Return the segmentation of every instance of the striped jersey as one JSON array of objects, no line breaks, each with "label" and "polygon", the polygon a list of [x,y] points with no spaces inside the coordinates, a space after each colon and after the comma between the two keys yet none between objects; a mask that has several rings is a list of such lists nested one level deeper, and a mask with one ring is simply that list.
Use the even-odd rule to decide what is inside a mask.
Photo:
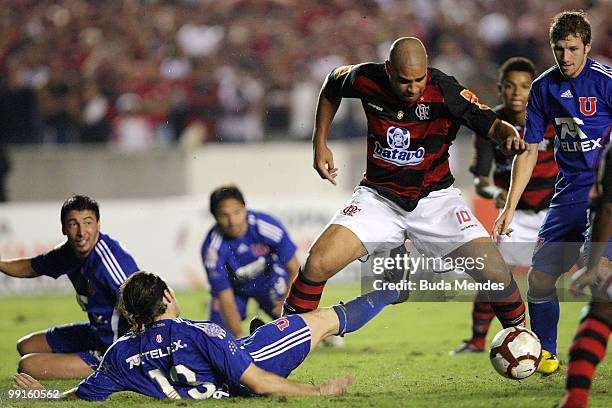
[{"label": "striped jersey", "polygon": [[595,169],[604,146],[608,143],[612,121],[612,69],[588,57],[585,66],[577,77],[569,79],[564,77],[556,65],[546,71],[533,82],[527,106],[527,119],[524,138],[527,143],[538,143],[542,140],[547,124],[552,122],[556,132],[555,144],[556,150],[555,156],[559,169],[559,175],[551,205],[565,205],[577,202],[587,202],[590,189],[595,181]]},{"label": "striped jersey", "polygon": [[[538,211],[548,208],[554,191],[558,169],[554,156],[554,142],[555,134],[554,127],[549,124],[546,129],[543,140],[538,145],[538,159],[530,180],[520,198],[517,209]],[[494,185],[508,191],[510,183],[513,158],[502,153],[500,149],[493,141],[474,136],[475,153],[470,172],[475,176],[490,176],[492,164],[495,163],[493,174]],[[499,118],[508,122],[513,123],[504,111],[502,104],[492,109],[497,113]],[[513,124],[519,133],[523,136],[523,127]]]},{"label": "striped jersey", "polygon": [[127,332],[129,328],[127,321],[122,317],[116,308],[119,292],[119,288],[128,276],[139,270],[138,266],[133,258],[121,244],[107,235],[101,233],[93,251],[84,259],[78,258],[67,241],[49,252],[32,258],[32,267],[36,273],[56,278],[66,274],[77,292],[77,299],[83,310],[87,312],[90,324],[96,330],[99,344],[99,350],[104,351],[116,339]]},{"label": "striped jersey", "polygon": [[286,273],[284,266],[295,256],[296,246],[280,221],[265,213],[248,210],[247,215],[248,229],[244,236],[234,239],[225,237],[217,224],[208,232],[201,249],[201,254],[213,296],[230,287],[238,294],[248,296],[264,281],[270,278],[274,272],[273,268],[277,268],[277,273]]},{"label": "striped jersey", "polygon": [[421,97],[410,106],[394,95],[383,63],[365,63],[360,65],[338,67],[328,75],[322,91],[326,97],[333,99],[343,97],[360,99],[366,115],[368,125],[367,146],[367,169],[360,184],[374,189],[381,195],[393,201],[406,210],[411,212],[417,205],[419,200],[431,192],[451,186],[454,180],[449,167],[449,149],[461,125],[467,126],[484,138],[497,117],[489,107],[479,103],[477,97],[453,78],[434,68],[427,69],[426,86]]}]

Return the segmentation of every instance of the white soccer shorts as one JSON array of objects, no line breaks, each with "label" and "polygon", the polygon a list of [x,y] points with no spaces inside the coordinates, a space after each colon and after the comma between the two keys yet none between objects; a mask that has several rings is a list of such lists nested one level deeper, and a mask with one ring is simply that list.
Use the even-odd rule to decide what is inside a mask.
[{"label": "white soccer shorts", "polygon": [[403,209],[393,202],[381,196],[373,189],[359,185],[345,206],[336,213],[330,223],[342,225],[351,230],[363,243],[369,255],[390,251],[408,239],[412,241],[413,245],[424,255],[432,257],[443,257],[471,240],[490,236],[466,204],[459,190],[453,187],[435,191],[420,200],[416,208],[410,212]]},{"label": "white soccer shorts", "polygon": [[513,229],[511,236],[503,235],[498,237],[498,247],[505,261],[508,265],[519,266],[531,266],[534,247],[538,239],[538,232],[546,216],[547,210],[536,212],[532,210],[517,210],[509,227]]}]

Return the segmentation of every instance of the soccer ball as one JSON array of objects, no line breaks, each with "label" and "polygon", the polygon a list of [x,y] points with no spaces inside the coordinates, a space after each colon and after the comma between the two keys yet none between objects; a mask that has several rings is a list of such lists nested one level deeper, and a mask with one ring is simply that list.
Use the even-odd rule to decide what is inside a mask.
[{"label": "soccer ball", "polygon": [[539,340],[533,332],[523,327],[509,327],[496,334],[491,343],[490,356],[490,361],[497,372],[503,376],[512,379],[518,380],[527,378],[535,372],[541,360],[541,345]]}]

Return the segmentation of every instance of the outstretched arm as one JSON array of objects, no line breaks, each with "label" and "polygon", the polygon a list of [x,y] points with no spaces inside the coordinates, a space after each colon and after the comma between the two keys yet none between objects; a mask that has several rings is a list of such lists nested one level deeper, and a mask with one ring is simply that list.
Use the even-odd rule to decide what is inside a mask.
[{"label": "outstretched arm", "polygon": [[217,296],[220,304],[221,314],[226,327],[227,327],[235,338],[243,337],[243,332],[241,324],[241,317],[236,304],[233,288],[229,288],[220,292]]},{"label": "outstretched arm", "polygon": [[[37,380],[29,375],[24,373],[17,373],[14,378],[17,385],[19,389],[26,390],[45,390],[44,386]],[[81,399],[75,394],[76,387],[61,394],[59,399],[76,400]]]},{"label": "outstretched arm", "polygon": [[257,394],[262,395],[293,396],[310,396],[333,395],[340,395],[346,392],[348,386],[354,382],[354,378],[349,376],[334,378],[318,386],[298,383],[261,369],[254,364],[250,364],[239,379],[241,383]]},{"label": "outstretched arm", "polygon": [[41,275],[37,274],[32,267],[31,258],[22,258],[20,259],[16,259],[6,260],[0,261],[0,271],[4,273],[9,276],[20,278],[33,278]]},{"label": "outstretched arm", "polygon": [[508,155],[520,154],[526,150],[526,145],[524,140],[520,136],[517,130],[509,123],[500,119],[496,119],[489,130],[487,137],[491,139],[498,144],[503,152]]},{"label": "outstretched arm", "polygon": [[312,139],[313,143],[313,154],[314,152],[313,166],[321,178],[329,180],[332,184],[336,185],[337,168],[334,166],[333,155],[327,144],[329,130],[333,119],[341,103],[341,98],[332,99],[326,96],[324,92],[325,88],[322,88],[319,97],[316,113],[315,122],[315,126]]}]

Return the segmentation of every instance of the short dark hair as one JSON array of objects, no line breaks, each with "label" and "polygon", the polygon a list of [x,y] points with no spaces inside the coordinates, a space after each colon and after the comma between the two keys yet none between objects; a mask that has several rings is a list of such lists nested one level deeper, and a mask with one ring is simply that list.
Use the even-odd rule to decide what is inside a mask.
[{"label": "short dark hair", "polygon": [[532,79],[534,79],[536,74],[536,70],[534,64],[530,59],[523,57],[512,57],[505,61],[499,68],[498,83],[502,84],[505,79],[506,81],[509,72],[513,72],[517,71],[522,72],[526,72],[531,75]]},{"label": "short dark hair", "polygon": [[96,219],[98,222],[100,218],[99,206],[97,202],[92,198],[88,196],[82,195],[73,195],[64,202],[61,209],[60,217],[62,225],[64,225],[67,216],[69,212],[74,210],[78,211],[82,211],[89,210],[95,213]]},{"label": "short dark hair", "polygon": [[234,185],[225,185],[216,189],[211,193],[210,198],[210,211],[215,217],[220,204],[223,200],[230,199],[235,199],[239,201],[242,205],[246,205],[242,192]]},{"label": "short dark hair", "polygon": [[132,332],[137,333],[143,331],[145,325],[151,323],[166,311],[166,305],[163,304],[164,291],[169,289],[165,281],[160,277],[154,274],[143,271],[138,271],[127,278],[120,288],[119,310],[131,326]]},{"label": "short dark hair", "polygon": [[563,39],[571,35],[578,35],[581,39],[584,45],[591,43],[591,26],[586,14],[582,9],[577,11],[565,11],[558,14],[554,17],[549,30],[549,39],[551,44]]}]

